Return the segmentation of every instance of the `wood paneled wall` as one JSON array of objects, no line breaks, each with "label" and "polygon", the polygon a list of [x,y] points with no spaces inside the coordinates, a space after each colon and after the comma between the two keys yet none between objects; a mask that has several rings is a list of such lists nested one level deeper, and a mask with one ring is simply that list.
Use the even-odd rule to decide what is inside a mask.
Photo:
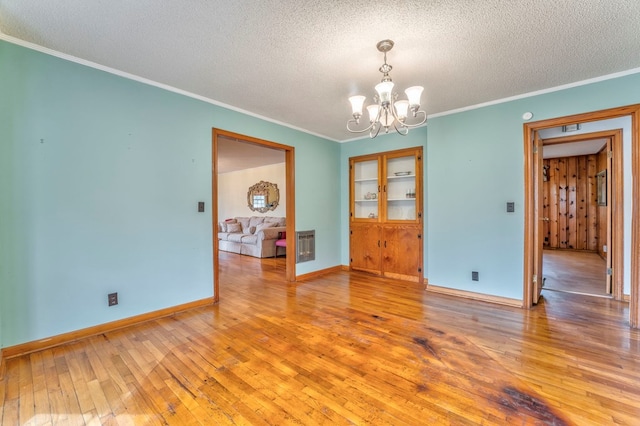
[{"label": "wood paneled wall", "polygon": [[552,248],[598,251],[599,243],[599,227],[596,182],[596,175],[598,171],[598,155],[591,155],[548,159],[544,160],[546,179],[543,183],[543,215],[550,219],[544,223],[544,248]]}]

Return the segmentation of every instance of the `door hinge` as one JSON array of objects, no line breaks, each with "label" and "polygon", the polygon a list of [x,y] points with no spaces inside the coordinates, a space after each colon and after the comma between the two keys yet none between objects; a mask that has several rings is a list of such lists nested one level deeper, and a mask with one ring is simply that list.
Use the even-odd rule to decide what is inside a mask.
[{"label": "door hinge", "polygon": [[607,268],[607,274],[608,276],[612,276],[613,269],[611,268]]},{"label": "door hinge", "polygon": [[418,214],[418,218],[422,218],[422,214],[420,211]]},{"label": "door hinge", "polygon": [[421,156],[417,156],[418,161],[422,160],[421,159]]},{"label": "door hinge", "polygon": [[350,235],[353,235],[353,231],[351,229],[350,231]]},{"label": "door hinge", "polygon": [[537,147],[535,144],[533,147],[533,153],[536,154],[537,152]]},{"label": "door hinge", "polygon": [[419,239],[421,239],[421,234],[418,234],[417,237]]},{"label": "door hinge", "polygon": [[532,281],[534,284],[537,283],[537,276],[535,273],[532,278]]},{"label": "door hinge", "polygon": [[610,160],[613,156],[613,155],[612,151],[608,151],[607,154],[607,155]]},{"label": "door hinge", "polygon": [[418,272],[421,272],[422,270],[422,268],[418,268]]},{"label": "door hinge", "polygon": [[353,261],[352,257],[351,259],[350,257],[350,263],[354,262]]}]

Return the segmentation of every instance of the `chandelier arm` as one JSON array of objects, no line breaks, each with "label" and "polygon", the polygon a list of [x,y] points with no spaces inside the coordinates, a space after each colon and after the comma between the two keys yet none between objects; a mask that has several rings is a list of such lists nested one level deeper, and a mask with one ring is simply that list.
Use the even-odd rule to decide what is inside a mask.
[{"label": "chandelier arm", "polygon": [[[370,134],[370,138],[372,139],[378,136],[379,133],[382,127],[382,124],[377,121],[373,123],[379,125],[371,129]],[[374,134],[374,130],[375,128],[375,132]]]},{"label": "chandelier arm", "polygon": [[423,111],[421,110],[416,112],[416,116],[417,118],[418,114],[422,114],[423,116],[422,120],[420,122],[412,124],[408,124],[405,122],[402,124],[406,127],[411,128],[422,125],[423,124],[427,121],[427,116],[426,111]]},{"label": "chandelier arm", "polygon": [[401,136],[405,136],[407,135],[409,130],[408,127],[401,122],[397,121],[400,123],[400,127],[399,129],[395,122],[394,123],[394,127],[397,133],[401,135]]},{"label": "chandelier arm", "polygon": [[355,119],[352,119],[347,122],[347,126],[346,127],[349,132],[354,133],[363,133],[368,131],[372,129],[372,128],[375,124],[375,122],[372,123],[367,127],[361,130],[353,129],[352,130],[349,126],[350,123],[357,123]]}]

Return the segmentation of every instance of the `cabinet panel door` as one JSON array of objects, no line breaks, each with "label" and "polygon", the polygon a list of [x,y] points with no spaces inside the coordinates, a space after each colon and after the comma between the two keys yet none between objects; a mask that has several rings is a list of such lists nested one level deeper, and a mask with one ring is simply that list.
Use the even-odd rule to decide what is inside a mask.
[{"label": "cabinet panel door", "polygon": [[351,219],[357,221],[363,220],[368,221],[377,221],[380,214],[379,209],[380,181],[379,183],[379,159],[377,156],[371,159],[367,159],[356,161],[351,160],[351,198],[352,202],[351,209]]},{"label": "cabinet panel door", "polygon": [[351,226],[350,248],[351,268],[365,270],[380,273],[381,230],[380,226],[372,225],[364,226]]},{"label": "cabinet panel door", "polygon": [[391,277],[402,279],[408,279],[417,281],[422,274],[422,241],[420,228],[416,226],[392,226],[383,228],[382,267],[384,275]]},{"label": "cabinet panel door", "polygon": [[421,210],[421,150],[414,150],[412,151],[403,151],[385,155],[383,188],[385,202],[384,206],[385,218],[386,222],[409,223],[407,222],[419,223]]}]

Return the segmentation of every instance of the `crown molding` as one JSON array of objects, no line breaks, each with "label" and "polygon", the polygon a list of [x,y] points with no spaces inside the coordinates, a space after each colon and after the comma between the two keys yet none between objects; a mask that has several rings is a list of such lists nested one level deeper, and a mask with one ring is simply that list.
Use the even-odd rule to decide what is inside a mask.
[{"label": "crown molding", "polygon": [[298,131],[330,141],[335,142],[339,141],[324,135],[317,133],[283,122],[248,111],[216,100],[193,93],[168,85],[103,65],[35,44],[0,32],[0,39],[13,44],[85,66],[106,72],[124,78],[162,89],[236,112]]}]

